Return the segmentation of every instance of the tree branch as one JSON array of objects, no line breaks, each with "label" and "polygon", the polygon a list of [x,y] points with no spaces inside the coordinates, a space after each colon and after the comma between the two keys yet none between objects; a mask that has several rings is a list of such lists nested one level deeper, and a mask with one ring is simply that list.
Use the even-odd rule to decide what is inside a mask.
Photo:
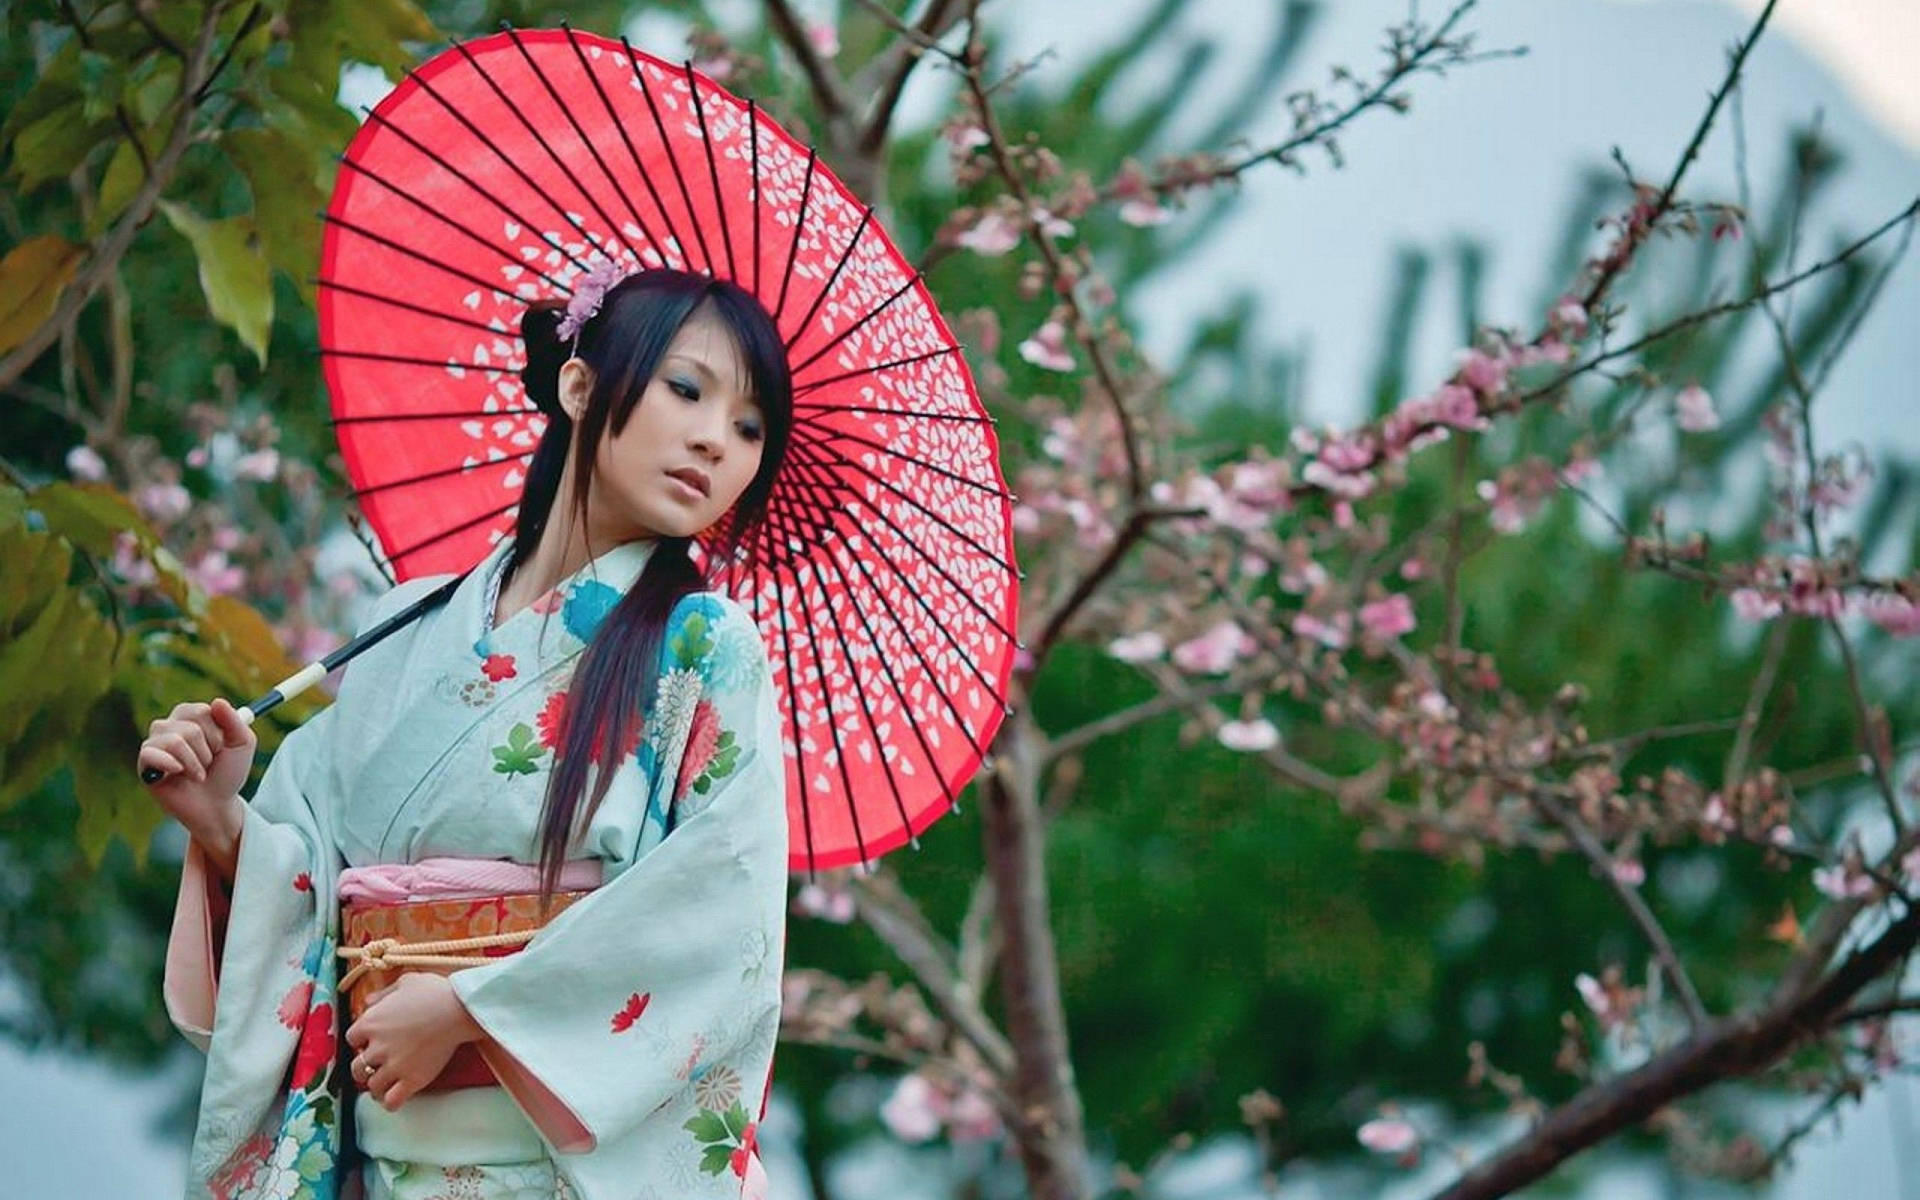
[{"label": "tree branch", "polygon": [[766,0],[766,5],[774,30],[798,61],[824,117],[831,123],[839,123],[852,111],[853,105],[836,70],[821,57],[813,45],[805,28],[786,0]]},{"label": "tree branch", "polygon": [[53,313],[27,338],[0,362],[0,390],[8,390],[75,320],[117,266],[138,231],[151,216],[192,138],[194,117],[200,106],[195,94],[211,76],[208,68],[222,6],[211,5],[182,75],[178,109],[164,147],[153,163],[153,168],[127,210],[63,292]]}]

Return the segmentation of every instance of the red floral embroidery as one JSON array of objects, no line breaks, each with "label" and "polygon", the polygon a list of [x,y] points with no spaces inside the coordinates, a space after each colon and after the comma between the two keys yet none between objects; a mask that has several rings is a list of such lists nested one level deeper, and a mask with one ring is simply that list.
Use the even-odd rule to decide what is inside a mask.
[{"label": "red floral embroidery", "polygon": [[[568,692],[559,691],[551,694],[535,720],[536,732],[541,744],[549,750],[557,751],[566,737],[569,715]],[[639,748],[645,722],[640,714],[636,714],[622,757],[632,755]],[[592,757],[595,763],[601,762],[601,755],[597,753]]]},{"label": "red floral embroidery", "polygon": [[730,1166],[736,1177],[745,1178],[748,1165],[757,1148],[757,1125],[749,1122],[742,1135],[740,1145],[730,1154]]},{"label": "red floral embroidery", "polygon": [[300,872],[293,881],[293,888],[299,892],[312,892],[312,887],[311,875],[307,872]]},{"label": "red floral embroidery", "polygon": [[296,1087],[309,1088],[333,1061],[335,1050],[335,1036],[332,1004],[321,1004],[308,1013],[293,1068],[292,1080]]},{"label": "red floral embroidery", "polygon": [[291,1030],[300,1030],[308,1015],[308,1006],[314,986],[310,979],[295,984],[283,998],[278,1008],[277,1016],[282,1025]]},{"label": "red floral embroidery", "polygon": [[710,701],[701,698],[696,705],[675,788],[675,796],[684,795],[686,791],[714,759],[722,731],[717,709]]},{"label": "red floral embroidery", "polygon": [[233,1153],[209,1181],[212,1196],[217,1200],[230,1200],[251,1193],[258,1181],[259,1174],[273,1152],[275,1138],[263,1131],[254,1134]]},{"label": "red floral embroidery", "polygon": [[513,655],[491,654],[482,661],[481,670],[488,680],[495,683],[514,678],[517,674],[517,669]]},{"label": "red floral embroidery", "polygon": [[611,1023],[613,1033],[625,1032],[633,1026],[644,1012],[650,1002],[650,994],[633,993],[622,1010],[614,1015]]},{"label": "red floral embroidery", "polygon": [[564,736],[565,730],[567,692],[557,691],[550,695],[542,709],[536,716],[536,730],[541,744],[550,750],[557,750]]}]

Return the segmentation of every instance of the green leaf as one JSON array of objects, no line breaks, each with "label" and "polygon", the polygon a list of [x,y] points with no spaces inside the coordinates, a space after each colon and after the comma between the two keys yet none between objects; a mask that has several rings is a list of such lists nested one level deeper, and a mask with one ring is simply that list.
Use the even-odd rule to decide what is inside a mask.
[{"label": "green leaf", "polygon": [[109,161],[100,185],[98,202],[88,225],[89,235],[98,236],[127,208],[147,178],[137,145],[130,139],[125,139],[117,146]]},{"label": "green leaf", "polygon": [[709,623],[705,614],[696,612],[688,616],[672,643],[672,650],[677,664],[682,667],[694,667],[711,652],[714,644]]},{"label": "green leaf", "polygon": [[13,142],[13,169],[20,182],[21,192],[30,192],[47,181],[63,177],[80,165],[112,128],[111,121],[87,120],[81,104],[76,103],[53,111],[23,128]]},{"label": "green leaf", "polygon": [[0,533],[0,559],[8,568],[0,577],[0,633],[10,642],[13,631],[24,626],[38,613],[55,590],[65,585],[70,572],[71,550],[57,538],[17,526]]},{"label": "green leaf", "polygon": [[353,19],[340,23],[341,44],[348,57],[378,65],[396,81],[417,63],[415,57],[401,46],[402,42],[437,43],[445,38],[427,16],[410,0],[364,0],[352,8]]},{"label": "green leaf", "polygon": [[721,1145],[709,1147],[703,1154],[700,1167],[703,1172],[712,1175],[721,1175],[730,1169],[732,1151],[732,1147]]},{"label": "green leaf", "polygon": [[306,281],[318,272],[322,227],[315,214],[324,207],[332,170],[321,168],[316,154],[289,133],[273,128],[250,128],[232,132],[222,139],[222,146],[248,180],[254,196],[254,216],[270,262],[306,288]]},{"label": "green leaf", "polygon": [[214,318],[234,329],[264,367],[274,308],[269,264],[262,253],[260,238],[252,218],[245,215],[209,221],[181,205],[163,200],[160,206],[172,224],[192,243],[199,263],[199,278]]},{"label": "green leaf", "polygon": [[6,353],[27,340],[52,315],[60,295],[85,255],[84,247],[54,235],[44,235],[16,245],[0,262],[0,353]]},{"label": "green leaf", "polygon": [[727,1142],[732,1138],[724,1118],[718,1113],[702,1111],[683,1125],[699,1141],[704,1143]]},{"label": "green leaf", "polygon": [[79,737],[71,742],[70,764],[79,811],[77,840],[89,863],[97,869],[110,841],[117,836],[126,842],[139,863],[143,861],[154,830],[166,820],[166,813],[139,782],[132,766],[139,742],[139,733],[124,695],[112,695],[94,706]]}]

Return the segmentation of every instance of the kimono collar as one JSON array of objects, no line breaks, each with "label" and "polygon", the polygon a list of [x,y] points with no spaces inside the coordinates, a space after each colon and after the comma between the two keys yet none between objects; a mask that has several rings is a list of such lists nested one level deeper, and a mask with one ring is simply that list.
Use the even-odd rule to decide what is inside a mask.
[{"label": "kimono collar", "polygon": [[483,657],[493,652],[506,634],[526,616],[542,617],[558,613],[567,633],[582,644],[589,640],[600,622],[639,577],[658,545],[658,538],[640,538],[614,546],[598,555],[566,579],[497,626],[493,622],[502,567],[512,547],[509,538],[501,541],[461,587],[473,597],[477,641],[473,649]]}]

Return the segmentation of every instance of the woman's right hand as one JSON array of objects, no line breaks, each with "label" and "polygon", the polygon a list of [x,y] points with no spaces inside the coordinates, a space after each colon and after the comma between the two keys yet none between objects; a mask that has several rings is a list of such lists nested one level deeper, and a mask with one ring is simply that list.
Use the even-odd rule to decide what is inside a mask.
[{"label": "woman's right hand", "polygon": [[147,785],[157,801],[195,837],[217,851],[237,837],[242,804],[238,795],[248,776],[257,743],[254,733],[230,702],[219,698],[210,703],[179,704],[167,717],[152,722],[138,755],[138,768],[145,773],[150,768],[164,772],[164,777]]}]

